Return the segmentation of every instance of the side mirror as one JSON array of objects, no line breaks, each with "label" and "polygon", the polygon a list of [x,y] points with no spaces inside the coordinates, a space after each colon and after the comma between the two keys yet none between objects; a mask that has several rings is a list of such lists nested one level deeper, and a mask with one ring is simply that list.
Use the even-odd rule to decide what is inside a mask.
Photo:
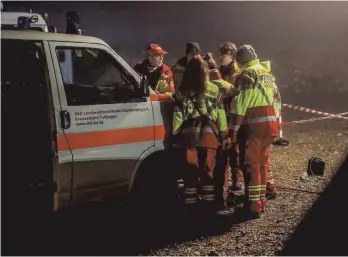
[{"label": "side mirror", "polygon": [[36,15],[34,15],[30,17],[30,23],[37,23],[38,21],[38,16]]},{"label": "side mirror", "polygon": [[141,81],[139,91],[141,95],[141,96],[145,97],[147,97],[151,94],[150,93],[148,85],[148,80],[146,75],[142,75],[141,77]]}]

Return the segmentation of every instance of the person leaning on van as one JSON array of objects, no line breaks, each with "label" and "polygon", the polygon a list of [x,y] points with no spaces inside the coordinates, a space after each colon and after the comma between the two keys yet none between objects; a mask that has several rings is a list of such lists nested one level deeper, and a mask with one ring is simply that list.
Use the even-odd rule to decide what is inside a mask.
[{"label": "person leaning on van", "polygon": [[215,211],[218,207],[215,198],[216,190],[222,190],[222,188],[214,188],[213,172],[215,164],[215,160],[220,143],[225,146],[225,140],[227,125],[226,113],[222,101],[222,93],[218,87],[209,81],[209,76],[207,64],[200,58],[193,58],[187,65],[184,73],[182,82],[178,87],[176,95],[178,100],[175,103],[173,117],[173,132],[177,145],[185,149],[187,168],[184,173],[183,178],[184,182],[185,204],[189,209],[197,204],[198,186],[198,177],[200,181],[202,205],[206,212]]},{"label": "person leaning on van", "polygon": [[155,44],[150,44],[147,48],[147,57],[144,61],[139,62],[134,66],[134,70],[138,73],[142,74],[147,76],[148,82],[150,87],[157,93],[173,92],[175,91],[174,87],[173,76],[172,72],[169,66],[165,65],[163,62],[164,55],[168,53],[162,49],[159,45]]}]

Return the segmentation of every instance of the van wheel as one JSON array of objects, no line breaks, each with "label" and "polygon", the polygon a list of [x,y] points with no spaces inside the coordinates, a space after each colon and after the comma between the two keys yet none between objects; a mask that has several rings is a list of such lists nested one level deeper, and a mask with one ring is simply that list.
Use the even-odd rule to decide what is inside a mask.
[{"label": "van wheel", "polygon": [[130,197],[130,207],[132,214],[138,221],[142,221],[150,224],[152,220],[157,223],[175,215],[181,210],[181,196],[177,181],[180,179],[180,174],[176,164],[173,161],[172,155],[166,151],[162,151],[153,154],[142,163],[136,175]]}]

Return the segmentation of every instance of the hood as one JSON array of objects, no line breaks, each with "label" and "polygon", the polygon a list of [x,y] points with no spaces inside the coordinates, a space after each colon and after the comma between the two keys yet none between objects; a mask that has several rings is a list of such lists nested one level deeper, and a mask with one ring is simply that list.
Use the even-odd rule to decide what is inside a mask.
[{"label": "hood", "polygon": [[271,72],[271,65],[270,61],[263,61],[265,62],[260,62],[261,66],[268,72]]},{"label": "hood", "polygon": [[258,65],[258,64],[262,66],[267,72],[271,72],[271,65],[270,61],[259,62],[259,59],[255,59],[255,60],[250,61],[244,64],[238,64],[239,71],[240,70],[242,70],[249,67],[256,65]]}]

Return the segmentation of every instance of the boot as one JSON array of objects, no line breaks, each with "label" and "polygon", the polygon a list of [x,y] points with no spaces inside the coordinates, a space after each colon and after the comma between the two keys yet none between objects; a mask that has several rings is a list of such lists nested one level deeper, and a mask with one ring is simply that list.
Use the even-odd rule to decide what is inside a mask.
[{"label": "boot", "polygon": [[223,199],[224,207],[227,208],[228,207],[228,203],[229,193],[228,191],[224,191],[223,194]]},{"label": "boot", "polygon": [[259,218],[261,217],[262,209],[263,211],[262,207],[262,203],[261,200],[257,200],[259,201],[251,201],[250,205],[250,209],[251,215],[253,218]]},{"label": "boot", "polygon": [[267,204],[268,201],[266,197],[265,199],[261,200],[262,208],[262,213],[265,211]]},{"label": "boot", "polygon": [[273,199],[277,197],[278,190],[276,186],[273,184],[267,183],[266,192],[266,198],[269,199]]},{"label": "boot", "polygon": [[249,220],[261,218],[261,211],[262,209],[261,204],[260,202],[256,204],[256,202],[252,202],[246,199],[244,202],[243,207],[244,211],[242,212],[244,213],[243,216],[244,216],[243,219],[245,220]]}]

